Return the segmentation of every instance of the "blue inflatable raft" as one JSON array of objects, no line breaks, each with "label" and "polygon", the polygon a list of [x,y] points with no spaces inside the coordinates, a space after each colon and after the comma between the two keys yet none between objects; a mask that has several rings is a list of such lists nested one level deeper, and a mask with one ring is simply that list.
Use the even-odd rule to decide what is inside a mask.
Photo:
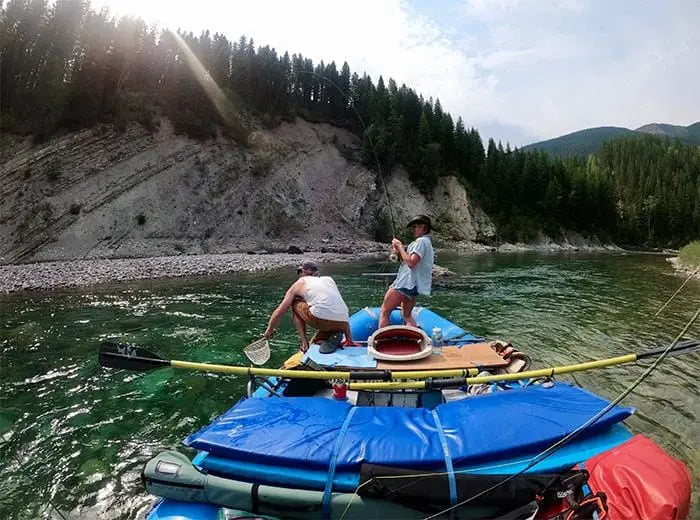
[{"label": "blue inflatable raft", "polygon": [[[621,423],[635,411],[629,407],[616,406],[564,447],[532,467],[531,462],[544,450],[570,434],[608,405],[606,400],[583,389],[561,382],[498,385],[495,391],[474,396],[467,388],[450,391],[359,392],[352,400],[335,400],[329,383],[321,380],[294,387],[293,380],[271,379],[212,422],[184,440],[185,445],[199,452],[191,463],[178,452],[166,452],[151,460],[143,471],[147,490],[165,498],[155,505],[147,520],[206,520],[255,518],[425,518],[426,512],[453,508],[452,518],[493,518],[527,504],[527,498],[542,494],[577,465],[624,444],[633,436]],[[468,349],[483,341],[428,309],[416,308],[413,315],[422,330],[441,327],[446,343]],[[304,361],[317,364],[374,368],[361,350],[323,356],[311,350]],[[377,328],[379,308],[365,308],[351,317],[353,340],[364,342]],[[456,508],[464,499],[497,482],[518,476],[504,494],[493,493],[464,507]],[[390,476],[405,479],[393,488],[374,484]],[[410,477],[419,483],[407,493],[400,491]],[[402,323],[397,310],[391,316],[391,324]]]}]

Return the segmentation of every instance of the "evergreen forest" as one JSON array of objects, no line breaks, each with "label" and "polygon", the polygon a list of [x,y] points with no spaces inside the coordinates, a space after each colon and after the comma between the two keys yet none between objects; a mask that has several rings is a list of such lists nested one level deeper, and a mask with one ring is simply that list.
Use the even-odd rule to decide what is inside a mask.
[{"label": "evergreen forest", "polygon": [[[298,117],[351,129],[362,139],[365,163],[382,175],[398,164],[405,167],[417,188],[430,195],[439,176],[455,175],[498,225],[498,240],[530,241],[540,230],[556,239],[565,229],[628,245],[679,246],[700,235],[700,148],[652,135],[608,140],[597,153],[583,158],[554,158],[541,151],[516,149],[490,140],[484,145],[478,131],[442,109],[440,101],[424,97],[409,86],[351,71],[348,63],[316,63],[300,54],[280,53],[243,36],[235,42],[220,34],[173,33],[148,26],[139,18],[113,18],[107,11],[94,11],[85,0],[10,0],[0,7],[0,132],[32,136],[37,143],[55,134],[108,123],[122,129],[134,121],[155,132],[162,116],[171,119],[176,131],[202,140],[223,131],[242,141],[241,128],[234,128],[212,101],[202,84],[213,81],[245,121],[254,118],[269,128]],[[196,71],[181,40],[205,68],[204,75]]]}]

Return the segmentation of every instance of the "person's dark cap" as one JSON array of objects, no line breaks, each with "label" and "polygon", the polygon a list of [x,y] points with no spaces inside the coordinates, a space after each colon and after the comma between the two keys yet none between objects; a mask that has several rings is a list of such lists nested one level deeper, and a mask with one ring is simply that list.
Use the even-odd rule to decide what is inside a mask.
[{"label": "person's dark cap", "polygon": [[317,273],[318,271],[318,266],[315,262],[308,260],[303,262],[299,265],[299,266],[297,270],[298,273],[300,273],[302,269],[313,273]]},{"label": "person's dark cap", "polygon": [[429,232],[432,228],[432,224],[431,221],[429,217],[425,215],[418,215],[408,222],[407,227],[410,227],[409,228],[415,224],[423,224],[427,226]]}]

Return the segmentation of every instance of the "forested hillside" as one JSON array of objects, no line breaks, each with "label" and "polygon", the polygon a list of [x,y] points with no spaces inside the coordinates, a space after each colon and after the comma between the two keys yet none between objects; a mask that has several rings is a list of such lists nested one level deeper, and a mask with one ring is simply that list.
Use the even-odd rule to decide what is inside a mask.
[{"label": "forested hillside", "polygon": [[362,138],[365,162],[381,175],[399,163],[405,167],[414,184],[428,194],[442,175],[456,175],[498,223],[501,240],[528,240],[541,228],[556,238],[561,230],[570,229],[628,243],[673,245],[698,235],[700,228],[700,159],[698,149],[652,136],[606,144],[597,156],[586,159],[554,160],[542,152],[518,150],[490,141],[485,151],[479,132],[443,110],[439,100],[427,99],[408,86],[351,71],[348,64],[317,63],[299,54],[280,53],[268,46],[258,46],[245,36],[232,42],[223,35],[159,32],[138,19],[113,19],[108,12],[94,12],[82,0],[59,0],[51,5],[45,0],[9,0],[0,14],[0,82],[0,131],[31,136],[38,142],[56,133],[108,123],[124,129],[131,120],[155,131],[162,116],[171,120],[177,132],[204,139],[223,132],[246,144],[249,131],[261,124],[269,128],[296,117],[325,122],[350,129]]},{"label": "forested hillside", "polygon": [[655,123],[644,125],[634,130],[620,127],[602,127],[585,129],[551,139],[523,146],[524,150],[542,150],[553,156],[560,157],[583,156],[599,152],[604,142],[623,137],[641,136],[647,134],[663,137],[678,139],[684,144],[695,145],[700,145],[700,122],[687,126],[683,126]]},{"label": "forested hillside", "polygon": [[600,149],[603,143],[610,140],[635,135],[635,132],[626,128],[616,127],[599,127],[581,130],[562,136],[524,146],[523,149],[528,150],[540,150],[556,157],[586,156],[592,153],[597,153]]},{"label": "forested hillside", "polygon": [[562,222],[567,222],[569,228],[625,243],[669,246],[685,242],[700,235],[700,149],[672,140],[648,135],[614,140],[603,144],[600,153],[583,158],[553,159],[543,152],[510,151],[490,141],[485,168],[478,184],[482,191],[485,209],[495,220],[500,230],[507,236],[516,236],[526,240],[532,237],[532,231],[541,228],[555,237]]}]

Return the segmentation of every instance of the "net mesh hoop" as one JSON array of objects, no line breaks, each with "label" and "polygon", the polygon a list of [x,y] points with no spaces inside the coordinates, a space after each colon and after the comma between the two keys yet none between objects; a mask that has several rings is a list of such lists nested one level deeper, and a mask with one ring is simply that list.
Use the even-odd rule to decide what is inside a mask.
[{"label": "net mesh hoop", "polygon": [[269,341],[265,338],[261,338],[245,347],[243,351],[247,358],[255,365],[261,365],[267,362],[270,357],[270,350]]}]

